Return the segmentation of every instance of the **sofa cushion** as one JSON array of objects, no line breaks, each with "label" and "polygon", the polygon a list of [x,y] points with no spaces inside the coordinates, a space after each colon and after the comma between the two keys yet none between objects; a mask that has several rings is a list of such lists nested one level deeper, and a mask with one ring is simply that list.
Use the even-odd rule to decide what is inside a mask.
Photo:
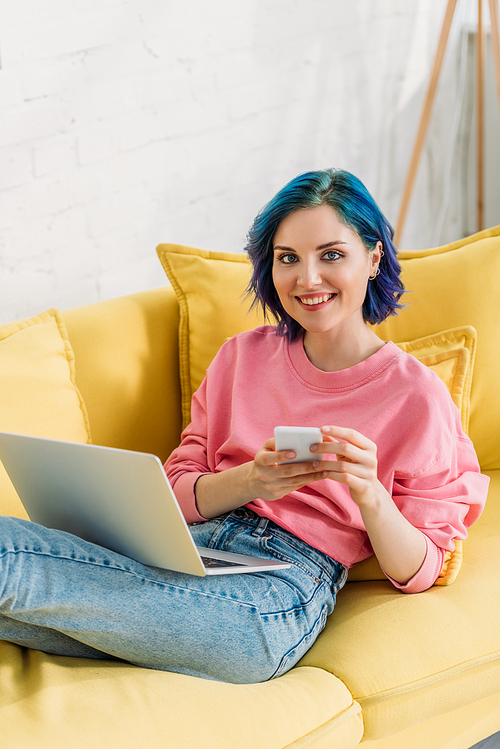
[{"label": "sofa cushion", "polygon": [[92,438],[95,444],[152,453],[164,461],[178,444],[181,427],[181,399],[179,377],[178,334],[179,306],[173,289],[169,285],[160,288],[81,306],[63,312],[64,321],[76,359],[76,383],[84,399],[92,428]]},{"label": "sofa cushion", "polygon": [[[0,430],[73,441],[90,442],[90,430],[85,405],[75,383],[75,366],[73,353],[59,312],[53,309],[37,316],[0,329]],[[26,513],[4,469],[0,463],[0,514],[27,517]]]},{"label": "sofa cushion", "polygon": [[328,620],[325,629],[299,664],[325,668],[341,679],[362,706],[365,725],[364,740],[380,738],[494,695],[500,695],[500,627],[494,624],[500,622],[500,572],[497,554],[500,523],[500,471],[491,471],[490,497],[482,515],[470,530],[464,549],[466,562],[456,583],[446,588],[433,588],[419,595],[403,596],[387,582],[361,582],[346,586],[339,594],[335,610]]},{"label": "sofa cushion", "polygon": [[0,712],[2,716],[1,746],[28,749],[50,747],[54,749],[78,748],[163,749],[170,746],[176,749],[219,749],[224,746],[242,749],[276,749],[311,746],[320,748],[354,749],[363,736],[361,711],[342,682],[322,669],[298,668],[270,682],[248,685],[233,685],[171,673],[144,669],[117,662],[95,661],[49,655],[0,641]]},{"label": "sofa cushion", "polygon": [[477,333],[471,325],[440,332],[434,335],[429,335],[415,340],[396,343],[400,348],[418,358],[421,362],[435,371],[446,385],[455,404],[461,413],[462,427],[466,433],[469,428],[470,404],[470,396],[474,367]]},{"label": "sofa cushion", "polygon": [[402,297],[407,307],[398,316],[392,316],[380,325],[377,332],[382,338],[397,341],[414,339],[456,326],[471,325],[477,330],[477,346],[471,396],[469,435],[474,443],[482,469],[500,468],[500,389],[498,385],[498,374],[500,370],[500,295],[498,291],[498,279],[500,275],[500,225],[447,245],[431,249],[401,252],[402,277],[405,287],[411,292]]},{"label": "sofa cushion", "polygon": [[250,263],[245,255],[232,253],[213,252],[179,245],[163,244],[158,246],[157,253],[165,271],[177,295],[180,309],[179,338],[179,354],[182,400],[183,428],[190,422],[191,397],[203,380],[206,369],[225,340],[239,332],[250,330],[265,323],[261,310],[249,310],[250,304],[245,301],[245,290],[250,277]]}]

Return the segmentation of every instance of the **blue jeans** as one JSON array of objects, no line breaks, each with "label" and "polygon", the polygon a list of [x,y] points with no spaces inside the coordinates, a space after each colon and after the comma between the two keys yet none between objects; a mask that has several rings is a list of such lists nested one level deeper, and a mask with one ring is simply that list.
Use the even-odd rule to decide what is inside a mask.
[{"label": "blue jeans", "polygon": [[346,581],[347,568],[269,521],[242,507],[226,516],[190,526],[197,545],[289,561],[292,568],[270,572],[198,577],[143,565],[135,561],[71,535],[15,518],[0,517],[0,639],[54,654],[101,659],[119,659],[145,667],[235,683],[263,682],[289,670],[313,644],[333,609],[338,591]]}]

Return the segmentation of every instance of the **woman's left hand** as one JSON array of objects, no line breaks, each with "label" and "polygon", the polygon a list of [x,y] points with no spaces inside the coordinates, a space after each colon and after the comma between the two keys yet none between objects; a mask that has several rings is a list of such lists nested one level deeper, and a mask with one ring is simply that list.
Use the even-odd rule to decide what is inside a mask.
[{"label": "woman's left hand", "polygon": [[347,485],[350,491],[352,499],[359,505],[366,505],[374,501],[380,486],[377,476],[377,445],[356,430],[329,425],[321,427],[323,442],[317,445],[316,449],[310,448],[314,452],[335,455],[335,460],[323,460],[321,465],[323,476]]},{"label": "woman's left hand", "polygon": [[317,445],[313,453],[334,454],[335,460],[321,460],[322,476],[346,484],[349,488],[351,496],[358,506],[373,549],[384,572],[391,578],[402,584],[408,582],[420,568],[425,558],[427,547],[425,536],[402,515],[388,492],[377,478],[377,447],[373,442],[355,430],[325,425],[321,430],[323,434],[323,442]]}]

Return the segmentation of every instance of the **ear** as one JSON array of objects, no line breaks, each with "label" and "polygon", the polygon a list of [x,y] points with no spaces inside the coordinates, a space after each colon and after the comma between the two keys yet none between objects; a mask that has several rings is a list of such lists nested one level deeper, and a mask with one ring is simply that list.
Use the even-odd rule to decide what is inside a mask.
[{"label": "ear", "polygon": [[373,251],[370,253],[371,269],[370,275],[372,276],[377,272],[380,261],[384,253],[382,248],[383,246],[381,241],[378,241]]}]

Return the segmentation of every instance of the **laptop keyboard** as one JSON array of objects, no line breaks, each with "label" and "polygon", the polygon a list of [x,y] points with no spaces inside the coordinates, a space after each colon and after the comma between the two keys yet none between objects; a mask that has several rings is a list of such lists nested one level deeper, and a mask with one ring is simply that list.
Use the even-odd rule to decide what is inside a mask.
[{"label": "laptop keyboard", "polygon": [[247,565],[238,563],[212,558],[201,556],[201,560],[206,568],[236,567],[242,567]]}]

